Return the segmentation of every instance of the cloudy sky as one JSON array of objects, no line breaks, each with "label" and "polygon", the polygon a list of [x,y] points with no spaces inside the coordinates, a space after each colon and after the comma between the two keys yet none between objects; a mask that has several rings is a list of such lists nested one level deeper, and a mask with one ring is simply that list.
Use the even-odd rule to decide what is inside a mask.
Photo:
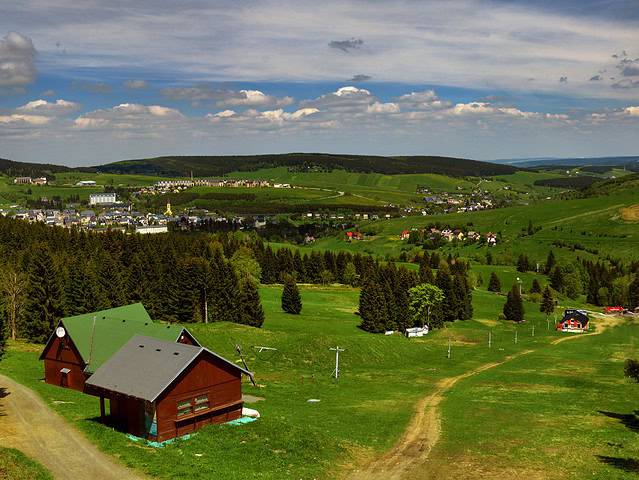
[{"label": "cloudy sky", "polygon": [[524,1],[470,0],[440,1],[412,0],[232,0],[135,0],[23,0],[0,3],[0,156],[18,160],[83,165],[165,154],[228,154],[315,151],[382,154],[438,154],[480,159],[521,157],[639,155],[639,3],[635,0],[534,0]]}]

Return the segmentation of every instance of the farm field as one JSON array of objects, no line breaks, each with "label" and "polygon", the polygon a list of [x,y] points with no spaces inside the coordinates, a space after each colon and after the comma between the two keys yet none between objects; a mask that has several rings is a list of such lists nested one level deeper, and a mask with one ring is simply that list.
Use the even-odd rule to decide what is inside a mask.
[{"label": "farm field", "polygon": [[[597,394],[599,403],[616,402],[617,411],[632,411],[631,386],[623,381],[621,361],[637,339],[636,326],[612,328],[599,336],[550,345],[563,335],[548,329],[537,305],[525,302],[528,323],[518,326],[518,343],[514,343],[515,325],[496,320],[505,298],[482,289],[474,291],[474,320],[455,323],[422,339],[367,334],[357,328],[360,319],[353,313],[357,308],[358,290],[340,286],[302,286],[303,309],[301,316],[284,315],[279,306],[281,286],[266,286],[260,289],[267,318],[262,330],[235,324],[196,324],[188,326],[202,343],[228,358],[235,359],[234,346],[240,344],[261,388],[244,385],[244,392],[265,399],[250,405],[264,415],[259,421],[239,427],[208,426],[188,440],[177,442],[159,450],[129,441],[124,435],[98,423],[98,399],[42,383],[42,365],[37,359],[41,346],[14,342],[0,365],[0,371],[37,391],[51,407],[77,427],[106,452],[117,456],[122,462],[158,478],[331,478],[348,475],[393,445],[411,419],[416,402],[433,391],[439,381],[474,369],[486,363],[505,361],[508,356],[526,350],[535,350],[540,368],[560,358],[566,363],[579,362],[585,369],[590,361],[585,349],[569,349],[565,347],[599,340],[609,346],[606,356],[593,359],[608,367],[601,375],[608,388],[597,393],[588,389],[600,386],[596,377],[582,383],[584,398]],[[615,466],[597,460],[588,462],[586,471],[581,463],[567,465],[558,478],[577,478],[594,468],[601,474],[619,472]],[[455,454],[456,442],[449,442],[447,404],[445,402],[442,442],[433,453],[433,460]],[[329,348],[337,345],[346,349],[341,358],[342,375],[337,383],[331,376],[335,358]],[[565,392],[544,396],[544,409],[551,409]],[[610,455],[607,445],[592,446],[592,455]],[[261,345],[278,349],[259,353],[252,347]],[[518,364],[514,362],[495,368],[494,373]],[[614,444],[617,431],[614,427],[607,433]],[[525,432],[512,430],[512,443]],[[512,273],[499,271],[504,284]],[[487,345],[488,331],[494,336],[491,349]],[[450,394],[463,387],[470,379],[459,383]],[[451,341],[451,359],[445,354]],[[307,403],[310,398],[320,399],[320,403]],[[472,380],[484,378],[488,372],[475,376]],[[479,447],[477,455],[490,455]],[[569,432],[555,432],[563,439]],[[531,330],[533,323],[537,328],[534,338]]]},{"label": "farm field", "polygon": [[[543,261],[553,242],[561,242],[566,245],[554,247],[558,256],[574,259],[575,253],[569,248],[576,244],[580,245],[578,254],[585,258],[591,256],[586,249],[595,249],[601,254],[609,254],[616,257],[638,258],[639,252],[636,248],[639,233],[636,222],[623,219],[624,208],[637,205],[639,198],[634,191],[622,191],[605,196],[571,200],[544,200],[525,206],[516,206],[486,211],[427,216],[410,216],[375,222],[362,222],[360,227],[364,232],[373,230],[374,234],[361,241],[349,243],[345,241],[343,236],[322,238],[315,243],[312,248],[329,249],[341,249],[384,256],[397,254],[403,250],[414,249],[407,242],[398,240],[401,230],[423,227],[431,223],[454,226],[465,226],[468,230],[501,233],[502,241],[490,249],[494,257],[505,263],[512,263],[520,253],[525,253],[534,261]],[[481,257],[483,261],[489,247],[472,244],[446,244],[439,251],[446,255],[450,252],[456,252],[468,258]],[[526,229],[529,221],[542,229],[531,236],[520,236]]]}]

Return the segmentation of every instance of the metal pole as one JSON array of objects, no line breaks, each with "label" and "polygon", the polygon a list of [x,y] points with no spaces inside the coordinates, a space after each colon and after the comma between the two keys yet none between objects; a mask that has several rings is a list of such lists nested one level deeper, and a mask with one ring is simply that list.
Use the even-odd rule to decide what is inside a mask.
[{"label": "metal pole", "polygon": [[517,344],[518,340],[518,333],[516,328],[515,331],[514,343]]},{"label": "metal pole", "polygon": [[335,369],[333,373],[333,375],[337,381],[338,377],[339,379],[339,353],[345,351],[345,349],[343,349],[338,346],[335,348],[330,348],[331,351],[335,351],[336,352]]},{"label": "metal pole", "polygon": [[492,332],[489,331],[488,340],[488,347],[491,348],[492,344]]},{"label": "metal pole", "polygon": [[536,336],[535,335],[535,326],[533,323],[532,330],[532,337]]},{"label": "metal pole", "polygon": [[448,341],[448,345],[447,358],[451,359],[451,340],[449,337]]}]

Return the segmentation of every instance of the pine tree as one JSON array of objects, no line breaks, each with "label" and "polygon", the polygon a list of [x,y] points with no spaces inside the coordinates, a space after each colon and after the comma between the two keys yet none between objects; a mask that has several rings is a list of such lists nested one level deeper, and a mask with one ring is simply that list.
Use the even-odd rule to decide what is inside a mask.
[{"label": "pine tree", "polygon": [[260,327],[263,325],[265,317],[264,312],[256,283],[252,281],[247,281],[243,283],[241,290],[241,323],[255,327]]},{"label": "pine tree", "polygon": [[501,292],[501,284],[499,278],[496,274],[495,272],[491,272],[491,273],[487,290],[493,292],[497,292],[497,293]]},{"label": "pine tree", "polygon": [[419,269],[419,279],[420,283],[430,284],[434,284],[434,276],[432,270],[426,261],[421,261]]},{"label": "pine tree", "polygon": [[524,311],[523,302],[521,296],[519,292],[519,285],[514,284],[511,289],[508,293],[506,302],[503,308],[503,313],[506,320],[517,321],[523,321],[524,317]]},{"label": "pine tree", "polygon": [[343,282],[348,285],[356,286],[358,281],[358,277],[355,265],[351,262],[348,262],[345,266],[343,274]]},{"label": "pine tree", "polygon": [[550,286],[558,292],[563,292],[563,272],[560,266],[556,266],[553,270],[550,277]]},{"label": "pine tree", "polygon": [[444,295],[444,299],[441,304],[441,312],[442,320],[447,321],[454,321],[457,317],[459,297],[453,288],[453,281],[450,274],[447,271],[447,267],[438,269],[435,281],[435,285],[441,289]]},{"label": "pine tree", "polygon": [[60,273],[47,246],[43,244],[37,244],[33,247],[35,251],[29,266],[27,291],[26,296],[27,300],[24,313],[24,329],[27,337],[31,342],[44,343],[58,322],[64,316],[64,300]]},{"label": "pine tree", "polygon": [[546,275],[550,274],[555,266],[556,262],[556,260],[554,254],[552,250],[549,251],[545,264],[544,271]]},{"label": "pine tree", "polygon": [[299,314],[302,309],[301,297],[297,285],[291,276],[287,276],[285,280],[281,300],[281,306],[283,311],[292,314]]},{"label": "pine tree", "polygon": [[517,270],[520,272],[527,272],[530,268],[530,266],[529,261],[527,256],[523,254],[520,254],[517,263]]},{"label": "pine tree", "polygon": [[547,285],[543,291],[540,306],[540,311],[546,314],[546,318],[553,313],[555,308],[555,301],[551,290]]},{"label": "pine tree", "polygon": [[379,333],[384,332],[387,321],[388,314],[383,290],[377,282],[370,281],[365,284],[360,293],[359,312],[362,319],[360,326],[363,330],[374,333]]},{"label": "pine tree", "polygon": [[531,286],[530,293],[540,293],[542,292],[541,287],[539,281],[535,278],[534,278]]}]

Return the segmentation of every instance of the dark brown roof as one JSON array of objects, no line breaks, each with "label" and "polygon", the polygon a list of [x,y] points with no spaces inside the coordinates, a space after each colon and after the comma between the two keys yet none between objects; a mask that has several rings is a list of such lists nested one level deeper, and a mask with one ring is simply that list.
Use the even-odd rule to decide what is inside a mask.
[{"label": "dark brown roof", "polygon": [[86,385],[154,402],[178,376],[198,357],[205,352],[223,361],[233,368],[245,374],[250,375],[248,371],[209,350],[202,347],[163,341],[153,338],[138,335],[134,337],[109,359],[87,380]]}]

